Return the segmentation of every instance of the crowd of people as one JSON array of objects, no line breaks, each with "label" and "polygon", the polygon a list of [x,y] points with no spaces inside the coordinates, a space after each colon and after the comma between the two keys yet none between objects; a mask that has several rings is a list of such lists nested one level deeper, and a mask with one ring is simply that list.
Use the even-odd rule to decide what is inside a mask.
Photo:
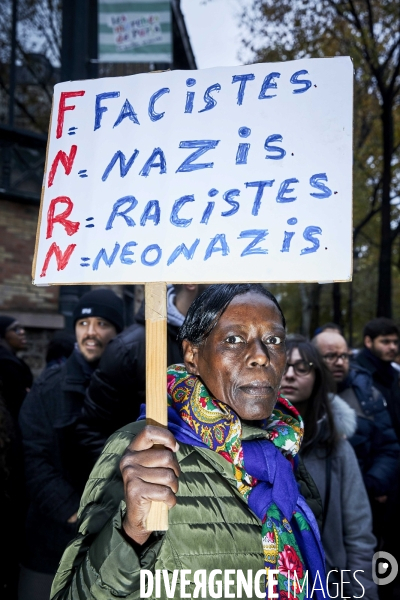
[{"label": "crowd of people", "polygon": [[[364,326],[362,350],[350,349],[340,327],[332,322],[319,327],[312,339],[285,333],[285,319],[275,298],[259,284],[170,286],[167,293],[169,430],[145,427],[145,338],[144,307],[137,313],[135,324],[125,329],[122,300],[110,289],[95,289],[82,296],[73,312],[75,335],[60,331],[49,344],[44,371],[34,381],[28,366],[17,354],[27,346],[25,329],[12,317],[0,316],[0,530],[7,552],[1,563],[0,596],[6,600],[81,599],[130,596],[138,591],[139,569],[257,569],[256,564],[278,569],[279,598],[290,597],[289,557],[304,572],[316,573],[326,560],[327,590],[334,597],[394,598],[394,584],[377,587],[372,578],[372,556],[381,549],[399,559],[395,526],[399,498],[400,418],[400,382],[396,359],[399,353],[399,328],[391,319],[375,318]],[[159,499],[172,507],[168,534],[146,532],[144,525],[151,501]],[[261,488],[270,500],[268,506],[261,498]],[[165,450],[152,450],[153,444],[164,444]],[[314,598],[325,597],[315,590]]]}]

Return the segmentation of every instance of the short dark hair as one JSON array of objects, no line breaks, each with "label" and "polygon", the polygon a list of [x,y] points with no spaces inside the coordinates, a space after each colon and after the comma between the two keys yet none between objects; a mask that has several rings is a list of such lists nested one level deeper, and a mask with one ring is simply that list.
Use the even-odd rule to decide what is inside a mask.
[{"label": "short dark hair", "polygon": [[253,293],[262,295],[266,297],[275,304],[281,316],[283,327],[286,327],[286,322],[279,304],[274,296],[265,288],[260,284],[215,284],[208,287],[191,305],[189,309],[184,322],[179,330],[178,339],[180,343],[185,339],[197,345],[204,341],[209,335],[228,306],[234,297],[248,293]]},{"label": "short dark hair", "polygon": [[[332,411],[330,407],[329,394],[335,390],[335,385],[330,372],[317,348],[303,336],[299,335],[290,335],[286,340],[286,352],[289,359],[294,349],[297,349],[302,359],[311,364],[315,374],[315,380],[310,397],[307,402],[304,418],[305,426],[305,431],[303,441],[301,447],[301,451],[305,454],[317,446],[325,449],[328,456],[331,453],[337,442],[339,437],[334,422]],[[324,434],[320,426],[321,419],[325,419],[327,427]]]},{"label": "short dark hair", "polygon": [[399,336],[399,329],[395,322],[388,318],[382,317],[378,317],[368,322],[364,327],[363,336],[369,336],[373,340],[377,337],[381,335],[390,335],[395,334]]},{"label": "short dark hair", "polygon": [[327,322],[315,329],[314,336],[315,336],[327,330],[328,329],[336,330],[337,331],[343,336],[343,330],[341,326],[333,322]]},{"label": "short dark hair", "polygon": [[61,330],[54,333],[54,334],[47,347],[46,357],[45,359],[47,364],[53,361],[57,361],[63,358],[68,358],[72,353],[74,349],[75,341],[75,335],[65,330]]}]

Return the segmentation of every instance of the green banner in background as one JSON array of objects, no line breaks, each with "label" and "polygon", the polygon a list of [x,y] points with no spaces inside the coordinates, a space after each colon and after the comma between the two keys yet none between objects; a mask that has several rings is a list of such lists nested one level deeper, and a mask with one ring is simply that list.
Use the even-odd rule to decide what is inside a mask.
[{"label": "green banner in background", "polygon": [[100,62],[137,62],[144,63],[161,62],[172,63],[172,34],[171,9],[169,1],[144,0],[132,0],[128,1],[116,0],[98,0],[98,58]]}]

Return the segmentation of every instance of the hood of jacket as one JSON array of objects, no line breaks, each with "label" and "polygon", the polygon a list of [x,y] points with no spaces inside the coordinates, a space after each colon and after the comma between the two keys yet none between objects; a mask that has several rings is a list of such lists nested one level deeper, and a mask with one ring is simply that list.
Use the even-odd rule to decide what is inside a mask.
[{"label": "hood of jacket", "polygon": [[336,429],[340,437],[351,438],[357,429],[357,419],[356,412],[342,399],[337,395],[329,394],[330,405]]}]

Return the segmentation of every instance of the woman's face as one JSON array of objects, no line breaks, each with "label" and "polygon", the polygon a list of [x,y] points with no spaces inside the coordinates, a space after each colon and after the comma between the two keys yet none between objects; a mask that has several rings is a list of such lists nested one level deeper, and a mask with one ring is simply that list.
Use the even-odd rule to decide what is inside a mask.
[{"label": "woman's face", "polygon": [[229,406],[244,420],[259,420],[269,417],[275,405],[286,360],[285,341],[285,332],[279,311],[273,302],[263,295],[252,292],[236,296],[231,302],[204,343],[196,346],[184,339],[183,344],[185,363],[188,372],[198,375],[213,396]]},{"label": "woman's face", "polygon": [[27,343],[25,330],[16,319],[7,329],[4,338],[14,352],[26,349]]},{"label": "woman's face", "polygon": [[[306,374],[301,374],[296,372],[293,366],[289,366],[285,374],[282,379],[281,390],[281,394],[293,404],[306,401],[310,398],[313,388],[315,380],[315,372],[313,368]],[[291,365],[298,363],[300,368],[302,365],[301,363],[309,364],[303,360],[297,348],[296,347],[288,357],[288,363]]]}]

